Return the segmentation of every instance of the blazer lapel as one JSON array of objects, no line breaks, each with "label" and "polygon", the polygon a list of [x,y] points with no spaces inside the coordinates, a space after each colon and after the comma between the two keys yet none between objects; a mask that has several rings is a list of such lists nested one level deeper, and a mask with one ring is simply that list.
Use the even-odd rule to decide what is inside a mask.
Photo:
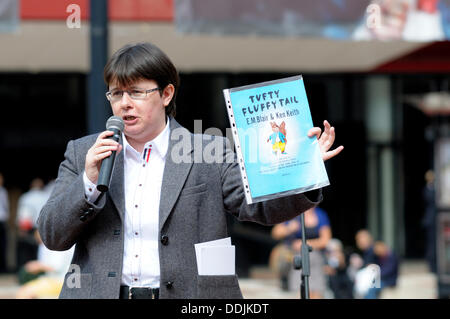
[{"label": "blazer lapel", "polygon": [[120,217],[123,225],[124,220],[125,204],[124,181],[124,149],[119,155],[117,155],[114,166],[111,179],[109,191],[111,199],[115,205]]},{"label": "blazer lapel", "polygon": [[[193,142],[192,135],[188,130],[184,128],[171,117],[170,120],[170,134],[168,151],[167,151],[162,183],[161,190],[159,214],[159,229],[161,230],[179,196],[191,168],[193,163],[193,160],[191,156]],[[183,158],[189,158],[189,161],[185,162],[179,162],[173,158],[172,151],[176,146],[175,154],[177,154],[178,148],[182,145]]]}]

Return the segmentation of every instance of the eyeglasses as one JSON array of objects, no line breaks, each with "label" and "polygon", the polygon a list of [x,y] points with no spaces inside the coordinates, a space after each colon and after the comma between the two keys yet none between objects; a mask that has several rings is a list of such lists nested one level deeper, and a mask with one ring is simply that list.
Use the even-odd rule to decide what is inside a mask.
[{"label": "eyeglasses", "polygon": [[148,94],[155,91],[160,90],[160,89],[161,88],[157,87],[152,89],[146,90],[137,89],[125,90],[117,90],[109,91],[105,93],[108,100],[112,102],[116,102],[122,99],[124,92],[128,93],[128,94],[131,99],[137,100],[141,100],[146,98]]}]

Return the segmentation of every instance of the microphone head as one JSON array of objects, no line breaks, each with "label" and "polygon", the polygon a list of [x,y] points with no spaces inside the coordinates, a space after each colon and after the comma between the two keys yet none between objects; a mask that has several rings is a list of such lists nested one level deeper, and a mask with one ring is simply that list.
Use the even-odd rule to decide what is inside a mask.
[{"label": "microphone head", "polygon": [[117,116],[112,116],[107,120],[106,125],[106,129],[109,130],[116,129],[122,132],[124,128],[124,124],[123,119]]}]

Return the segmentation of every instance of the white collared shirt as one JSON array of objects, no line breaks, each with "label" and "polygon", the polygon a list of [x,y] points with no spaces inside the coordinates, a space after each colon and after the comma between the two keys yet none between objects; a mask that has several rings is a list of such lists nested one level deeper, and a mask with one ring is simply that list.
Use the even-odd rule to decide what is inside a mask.
[{"label": "white collared shirt", "polygon": [[[160,195],[166,155],[170,136],[169,119],[167,119],[166,128],[154,139],[146,143],[142,153],[138,152],[127,142],[126,137],[122,134],[124,156],[124,184],[125,204],[124,227],[124,250],[122,275],[121,284],[132,287],[147,287],[158,288],[160,284],[160,270],[158,246],[159,238],[159,217]],[[84,173],[85,192],[89,202],[94,202],[100,193],[96,190],[96,185],[92,184]]]}]

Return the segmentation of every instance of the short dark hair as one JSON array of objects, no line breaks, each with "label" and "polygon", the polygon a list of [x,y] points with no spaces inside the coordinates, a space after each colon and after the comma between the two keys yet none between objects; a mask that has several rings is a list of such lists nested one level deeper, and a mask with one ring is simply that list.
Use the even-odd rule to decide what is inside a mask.
[{"label": "short dark hair", "polygon": [[112,55],[105,66],[104,71],[104,80],[107,85],[114,81],[120,86],[127,87],[140,80],[145,79],[153,80],[157,82],[161,94],[164,89],[167,85],[172,84],[175,89],[173,98],[165,110],[167,116],[175,116],[176,110],[176,106],[175,102],[180,82],[179,76],[177,70],[167,55],[160,49],[152,43],[144,42],[126,45],[121,48]]}]

